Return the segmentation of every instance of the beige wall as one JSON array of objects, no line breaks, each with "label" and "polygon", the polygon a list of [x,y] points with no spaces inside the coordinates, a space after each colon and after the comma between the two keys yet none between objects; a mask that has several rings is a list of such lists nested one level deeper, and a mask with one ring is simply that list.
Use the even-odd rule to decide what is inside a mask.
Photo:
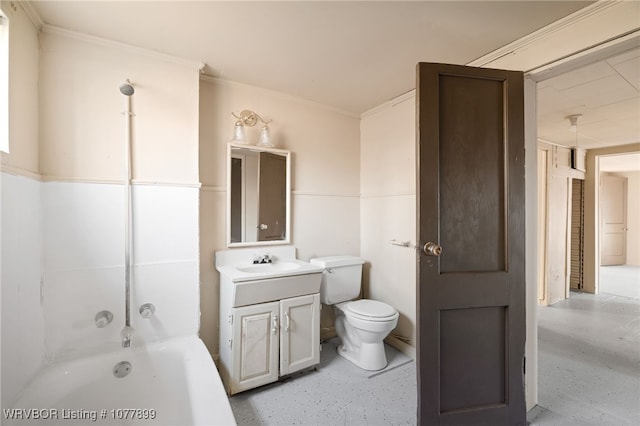
[{"label": "beige wall", "polygon": [[40,172],[47,179],[114,181],[123,181],[125,174],[124,166],[125,152],[124,112],[127,98],[119,92],[119,86],[129,77],[137,90],[132,98],[132,108],[134,113],[132,150],[133,178],[139,181],[190,184],[198,184],[198,97],[199,77],[198,64],[184,63],[128,47],[59,30],[51,30],[40,35],[40,102],[39,111],[40,133]]},{"label": "beige wall", "polygon": [[[385,302],[396,308],[400,314],[398,325],[388,340],[393,345],[400,346],[409,353],[415,353],[416,331],[416,255],[414,249],[390,244],[390,240],[409,241],[412,245],[416,244],[416,237],[415,100],[414,93],[399,98],[365,114],[361,123],[361,226],[361,256],[367,261],[363,286],[365,297]],[[401,345],[404,340],[409,346]]]},{"label": "beige wall", "polygon": [[33,176],[39,174],[39,162],[38,135],[39,131],[38,114],[38,32],[20,5],[6,1],[1,1],[2,11],[7,15],[10,21],[9,94],[9,146],[10,154],[2,153],[2,169],[6,171]]},{"label": "beige wall", "polygon": [[[201,300],[201,336],[212,353],[218,353],[218,311],[219,277],[214,265],[214,252],[226,249],[226,188],[227,144],[231,137],[235,120],[230,112],[238,113],[244,109],[253,110],[266,119],[273,120],[270,127],[274,144],[279,148],[292,150],[292,244],[298,248],[297,256],[304,260],[320,256],[347,254],[360,255],[360,156],[360,139],[359,118],[324,106],[279,93],[246,85],[203,76],[200,87],[200,178],[202,185],[200,202]],[[248,135],[255,140],[259,130],[258,126],[249,129]]]},{"label": "beige wall", "polygon": [[598,252],[599,244],[599,231],[597,209],[599,202],[599,173],[598,156],[607,155],[638,152],[640,151],[640,142],[635,144],[591,150],[587,151],[584,203],[584,290],[588,292],[597,292],[598,288],[598,267],[600,261]]}]

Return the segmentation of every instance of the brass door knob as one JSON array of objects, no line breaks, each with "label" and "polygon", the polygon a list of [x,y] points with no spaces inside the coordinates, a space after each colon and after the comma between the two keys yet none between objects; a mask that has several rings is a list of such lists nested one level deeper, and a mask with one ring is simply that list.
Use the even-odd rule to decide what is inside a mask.
[{"label": "brass door knob", "polygon": [[428,242],[424,245],[423,250],[426,255],[439,257],[442,251],[442,247],[435,243],[431,242]]}]

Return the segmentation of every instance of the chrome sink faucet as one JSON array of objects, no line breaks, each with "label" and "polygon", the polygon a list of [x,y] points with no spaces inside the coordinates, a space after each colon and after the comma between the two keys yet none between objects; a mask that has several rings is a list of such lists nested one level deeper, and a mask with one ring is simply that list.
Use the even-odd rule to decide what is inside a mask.
[{"label": "chrome sink faucet", "polygon": [[254,264],[263,264],[272,263],[273,261],[269,253],[266,253],[261,256],[255,257],[254,256],[253,263]]}]

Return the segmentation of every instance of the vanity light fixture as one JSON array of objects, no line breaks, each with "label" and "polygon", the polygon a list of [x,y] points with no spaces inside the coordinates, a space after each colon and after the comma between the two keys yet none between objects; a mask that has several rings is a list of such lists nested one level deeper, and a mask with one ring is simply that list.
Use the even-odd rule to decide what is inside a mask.
[{"label": "vanity light fixture", "polygon": [[270,148],[274,146],[271,141],[271,137],[269,128],[267,123],[265,123],[260,132],[258,141],[256,145],[257,146]]},{"label": "vanity light fixture", "polygon": [[233,136],[231,140],[232,143],[247,144],[247,136],[245,131],[244,126],[240,120],[237,120],[235,124],[234,129]]},{"label": "vanity light fixture", "polygon": [[259,115],[255,112],[250,110],[242,110],[238,116],[232,111],[232,115],[236,118],[236,122],[234,128],[233,138],[231,140],[233,143],[248,144],[248,139],[245,131],[245,127],[253,127],[259,119],[264,125],[261,129],[257,146],[268,147],[273,147],[269,130],[268,125],[271,121],[271,120],[266,121]]}]

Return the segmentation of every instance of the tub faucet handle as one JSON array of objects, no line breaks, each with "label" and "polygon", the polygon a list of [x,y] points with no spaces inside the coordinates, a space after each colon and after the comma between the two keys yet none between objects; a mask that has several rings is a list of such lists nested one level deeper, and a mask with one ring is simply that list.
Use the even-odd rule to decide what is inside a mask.
[{"label": "tub faucet handle", "polygon": [[97,313],[94,319],[95,325],[99,328],[103,328],[107,326],[113,319],[113,314],[110,312],[105,310]]},{"label": "tub faucet handle", "polygon": [[142,305],[141,305],[139,309],[139,312],[143,318],[147,319],[151,317],[155,312],[155,306],[151,303],[146,303]]}]

